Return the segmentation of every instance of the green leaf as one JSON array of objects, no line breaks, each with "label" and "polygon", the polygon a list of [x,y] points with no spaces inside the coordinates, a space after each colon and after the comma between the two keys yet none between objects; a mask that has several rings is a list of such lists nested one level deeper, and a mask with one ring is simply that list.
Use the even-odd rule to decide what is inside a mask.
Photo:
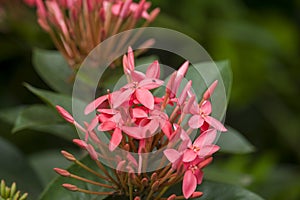
[{"label": "green leaf", "polygon": [[70,76],[71,78],[73,72],[72,71],[63,57],[58,51],[45,50],[41,49],[34,49],[33,54],[33,64],[35,69],[42,79],[53,89],[59,92],[67,94],[71,94],[72,90],[72,82],[70,82]]},{"label": "green leaf", "polygon": [[76,137],[75,133],[75,129],[58,115],[57,111],[52,108],[48,107],[44,105],[31,105],[21,111],[16,120],[14,127],[12,131],[14,133],[25,129],[29,129],[53,134],[66,139],[71,140]]},{"label": "green leaf", "polygon": [[197,191],[200,191],[204,193],[204,194],[201,198],[197,198],[197,199],[202,200],[202,199],[213,200],[220,200],[218,199],[227,200],[263,200],[263,198],[262,198],[256,194],[241,187],[233,185],[208,181],[203,181],[205,182],[198,187],[197,186]]},{"label": "green leaf", "polygon": [[48,104],[55,108],[57,104],[58,105],[59,105],[65,109],[70,112],[72,111],[72,100],[77,102],[76,105],[81,105],[76,109],[82,109],[82,111],[87,104],[80,100],[72,98],[71,96],[63,95],[65,94],[60,94],[53,92],[41,89],[38,89],[26,83],[25,82],[25,87],[44,101]]},{"label": "green leaf", "polygon": [[26,106],[17,106],[19,107],[15,107],[9,108],[1,109],[0,114],[0,119],[9,124],[14,124],[18,116],[22,111],[25,107]]},{"label": "green leaf", "polygon": [[[226,200],[263,200],[263,198],[262,198],[256,194],[241,187],[229,184],[221,183],[210,181],[204,181],[202,184],[197,187],[196,191],[200,191],[204,193],[202,197],[196,198],[193,199],[198,200],[221,200],[219,199]],[[183,194],[178,191],[182,191],[181,184],[178,184],[170,188],[166,194],[166,196],[173,194],[181,195]]]},{"label": "green leaf", "polygon": [[[56,178],[49,184],[40,197],[39,200],[52,200],[56,199],[71,200],[101,200],[106,198],[107,196],[103,195],[99,196],[86,194],[85,193],[77,192],[72,192],[68,190],[67,190],[61,186],[64,183],[68,183],[73,184],[80,188],[85,189],[89,189],[87,190],[102,192],[100,191],[105,191],[107,190],[102,187],[96,186],[80,181],[69,178],[59,176],[59,177]],[[82,168],[75,164],[72,164],[68,169],[68,171],[72,172],[72,173],[83,177],[92,180],[96,180],[94,181],[105,183],[104,180],[102,180],[96,177]],[[89,156],[85,156],[81,161],[91,168],[95,170],[99,170],[94,162]]]},{"label": "green leaf", "polygon": [[235,153],[241,154],[250,153],[254,151],[255,151],[255,147],[249,142],[247,140],[243,135],[236,130],[230,127],[227,127],[228,131],[224,133],[221,133],[221,134],[216,144],[220,146],[220,152]]},{"label": "green leaf", "polygon": [[19,150],[14,147],[7,141],[0,137],[0,150],[1,154],[0,165],[0,178],[5,180],[9,185],[13,182],[17,183],[19,189],[23,192],[29,192],[29,199],[34,199],[38,196],[42,189],[42,186],[38,177],[34,170],[31,167],[26,159]]},{"label": "green leaf", "polygon": [[240,172],[237,170],[231,170],[224,167],[224,163],[221,163],[218,165],[217,166],[215,161],[214,164],[211,166],[204,169],[203,169],[205,176],[206,179],[212,181],[216,181],[224,183],[233,184],[243,186],[249,186],[252,182],[253,184],[253,176],[250,176],[252,175],[246,173]]}]

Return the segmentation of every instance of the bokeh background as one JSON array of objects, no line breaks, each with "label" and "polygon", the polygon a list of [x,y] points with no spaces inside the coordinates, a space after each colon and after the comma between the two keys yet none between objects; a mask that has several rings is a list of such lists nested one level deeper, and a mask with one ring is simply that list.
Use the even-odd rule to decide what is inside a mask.
[{"label": "bokeh background", "polygon": [[[161,7],[162,12],[153,25],[177,30],[195,39],[207,50],[214,60],[230,60],[234,78],[232,92],[227,115],[226,123],[240,131],[257,148],[254,153],[247,155],[223,155],[214,163],[220,173],[217,178],[223,181],[243,186],[259,194],[266,199],[277,200],[277,199],[294,200],[300,199],[300,152],[299,148],[300,138],[300,9],[300,1],[294,0],[264,0],[191,0],[185,1],[163,0],[153,0],[154,7]],[[37,166],[35,159],[39,159],[39,153],[53,151],[58,154],[58,149],[67,148],[74,148],[70,142],[49,134],[41,133],[34,131],[23,131],[13,134],[11,132],[14,115],[7,111],[14,107],[17,114],[19,106],[41,102],[23,86],[23,81],[47,90],[47,85],[39,78],[32,66],[31,57],[33,48],[55,49],[49,37],[38,25],[36,21],[35,10],[23,4],[21,0],[0,0],[0,127],[0,137],[12,145],[6,148],[12,148],[20,154],[25,156],[30,165],[35,165],[38,171],[33,173],[40,173],[49,165]],[[15,164],[8,160],[14,156],[4,151],[6,144],[1,144],[0,163],[2,167],[10,167]],[[43,186],[35,186],[36,190],[22,186],[37,196]],[[12,175],[18,180],[18,172]],[[39,180],[42,185],[48,180]],[[20,178],[20,188],[24,178]]]}]

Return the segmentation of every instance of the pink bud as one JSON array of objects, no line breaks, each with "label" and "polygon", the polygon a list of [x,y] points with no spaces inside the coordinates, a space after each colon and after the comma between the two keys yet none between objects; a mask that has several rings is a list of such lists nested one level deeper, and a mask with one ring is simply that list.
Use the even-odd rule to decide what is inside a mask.
[{"label": "pink bud", "polygon": [[120,172],[125,171],[123,169],[126,162],[124,159],[123,161],[119,162],[116,168],[117,172]]},{"label": "pink bud", "polygon": [[137,8],[136,9],[133,17],[136,19],[139,19],[142,15],[142,14],[144,11],[145,0],[141,0]]},{"label": "pink bud", "polygon": [[59,26],[56,28],[60,29],[60,30],[65,37],[68,37],[69,35],[67,25],[66,25],[62,11],[60,7],[56,1],[46,1],[46,4],[49,11],[49,12],[55,17],[52,19],[56,26]]},{"label": "pink bud", "polygon": [[156,18],[160,12],[160,8],[155,8],[150,14],[150,15],[148,19],[149,22],[153,22]]},{"label": "pink bud", "polygon": [[120,12],[120,17],[122,18],[126,18],[127,17],[130,10],[130,6],[132,2],[132,0],[126,0],[123,4],[122,8]]},{"label": "pink bud", "polygon": [[56,108],[59,113],[64,119],[70,123],[74,124],[72,123],[74,123],[74,119],[71,114],[66,111],[63,107],[57,105]]},{"label": "pink bud", "polygon": [[87,151],[89,152],[90,157],[94,160],[98,160],[98,155],[93,146],[89,144],[87,147]]},{"label": "pink bud", "polygon": [[54,168],[54,171],[60,175],[62,176],[69,177],[70,175],[70,173],[66,170],[58,168]]},{"label": "pink bud", "polygon": [[41,0],[36,0],[37,12],[39,18],[46,18],[47,16],[47,14],[45,6],[43,1]]},{"label": "pink bud", "polygon": [[191,197],[191,198],[195,198],[200,197],[203,195],[203,192],[199,192],[197,191],[193,193]]},{"label": "pink bud", "polygon": [[190,89],[192,85],[192,81],[190,80],[186,85],[182,92],[181,93],[178,100],[178,105],[183,105],[183,104],[185,101],[187,97],[188,93],[188,92]]},{"label": "pink bud", "polygon": [[48,24],[47,17],[47,12],[43,1],[41,0],[36,0],[37,11],[38,21],[39,25],[46,31],[50,31],[50,28]]},{"label": "pink bud", "polygon": [[71,154],[63,150],[62,149],[61,153],[64,157],[70,161],[76,161],[76,158]]},{"label": "pink bud", "polygon": [[177,196],[174,194],[173,194],[166,199],[168,200],[175,200]]},{"label": "pink bud", "polygon": [[160,184],[159,181],[156,181],[152,184],[151,189],[151,190],[156,191],[158,190]]},{"label": "pink bud", "polygon": [[24,1],[28,6],[32,7],[36,5],[36,0],[24,0]]},{"label": "pink bud", "polygon": [[91,12],[95,7],[95,1],[93,0],[87,0],[88,11]]},{"label": "pink bud", "polygon": [[91,131],[90,134],[90,136],[94,143],[95,142],[96,144],[100,144],[101,142],[98,137],[94,131]]},{"label": "pink bud", "polygon": [[218,80],[217,80],[213,82],[210,86],[205,92],[203,96],[203,98],[204,100],[208,100],[210,98],[214,91],[218,83]]},{"label": "pink bud", "polygon": [[61,185],[63,186],[63,187],[71,191],[77,191],[78,189],[78,187],[74,185],[65,183]]},{"label": "pink bud", "polygon": [[213,158],[214,157],[210,157],[208,158],[200,163],[199,162],[198,168],[202,169],[203,168],[210,164],[212,162]]},{"label": "pink bud", "polygon": [[130,73],[130,71],[128,63],[128,59],[126,55],[124,55],[123,58],[123,66],[124,74],[125,74],[129,75]]},{"label": "pink bud", "polygon": [[178,75],[180,75],[185,76],[187,72],[189,65],[189,61],[187,61],[183,64],[182,65],[178,70]]},{"label": "pink bud", "polygon": [[155,171],[151,176],[151,181],[156,181],[158,177],[158,175]]},{"label": "pink bud", "polygon": [[80,148],[87,149],[88,146],[87,143],[82,140],[78,139],[73,139],[73,143],[74,143],[80,147]]},{"label": "pink bud", "polygon": [[147,185],[148,187],[149,180],[148,179],[144,177],[141,181],[142,185],[146,187]]},{"label": "pink bud", "polygon": [[128,47],[128,51],[127,55],[128,59],[128,67],[130,71],[134,71],[135,66],[134,65],[134,55],[133,51],[131,47]]},{"label": "pink bud", "polygon": [[136,200],[140,200],[142,199],[138,196],[137,196],[133,199]]}]

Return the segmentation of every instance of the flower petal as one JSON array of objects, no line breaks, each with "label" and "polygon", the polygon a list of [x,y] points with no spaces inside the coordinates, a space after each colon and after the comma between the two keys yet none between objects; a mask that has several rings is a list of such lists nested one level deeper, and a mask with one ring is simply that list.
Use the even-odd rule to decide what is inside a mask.
[{"label": "flower petal", "polygon": [[113,130],[116,126],[116,124],[114,122],[110,121],[106,121],[104,122],[98,126],[98,130],[101,131],[106,131]]},{"label": "flower petal", "polygon": [[90,124],[88,124],[87,129],[88,131],[92,131],[99,123],[99,121],[98,116],[97,116],[93,118]]},{"label": "flower petal", "polygon": [[212,107],[210,101],[204,101],[201,106],[201,108],[200,108],[202,113],[206,115],[210,115],[212,111]]},{"label": "flower petal", "polygon": [[184,152],[183,157],[183,162],[192,162],[197,156],[197,155],[193,150],[189,149],[188,149]]},{"label": "flower petal", "polygon": [[203,174],[202,170],[199,169],[195,171],[195,175],[197,179],[197,184],[201,184],[202,183],[204,172]]},{"label": "flower petal", "polygon": [[180,158],[181,154],[177,151],[174,149],[166,149],[165,151],[164,149],[164,154],[171,163],[173,163]]},{"label": "flower petal", "polygon": [[158,87],[164,84],[164,81],[158,79],[152,78],[147,78],[143,80],[138,84],[139,87],[150,90]]},{"label": "flower petal", "polygon": [[196,129],[200,127],[201,127],[204,122],[204,119],[199,115],[194,115],[189,119],[188,123],[191,128]]},{"label": "flower petal", "polygon": [[160,67],[158,62],[157,60],[155,61],[147,68],[146,75],[147,78],[154,78],[158,79],[160,76]]},{"label": "flower petal", "polygon": [[86,106],[85,110],[84,111],[85,115],[89,114],[90,113],[99,107],[104,101],[108,99],[108,95],[103,95],[105,96],[102,96],[96,99]]},{"label": "flower petal", "polygon": [[145,74],[141,72],[135,70],[131,72],[131,77],[134,82],[140,82],[145,79]]},{"label": "flower petal", "polygon": [[122,129],[126,134],[134,138],[135,139],[142,139],[146,138],[144,136],[144,130],[143,132],[141,127],[135,127],[123,126]]},{"label": "flower petal", "polygon": [[120,129],[121,128],[116,127],[118,128],[115,128],[114,133],[113,131],[112,137],[109,144],[109,150],[111,151],[115,150],[115,149],[120,143],[122,139],[122,133]]},{"label": "flower petal", "polygon": [[187,170],[184,175],[183,180],[182,190],[185,198],[188,199],[193,193],[196,189],[197,185],[197,179],[195,175],[193,174],[191,170]]},{"label": "flower petal", "polygon": [[210,116],[205,116],[205,121],[208,123],[213,127],[220,131],[224,132],[228,131],[227,130],[222,123],[217,120],[214,118]]},{"label": "flower petal", "polygon": [[117,96],[116,97],[113,101],[112,104],[113,104],[113,108],[116,108],[123,104],[124,102],[129,101],[131,96],[134,92],[135,90],[131,88],[128,89],[122,92]]},{"label": "flower petal", "polygon": [[209,145],[213,143],[216,137],[216,130],[214,129],[210,129],[205,132],[204,132],[195,140],[193,144],[198,147],[201,148],[204,146]]},{"label": "flower petal", "polygon": [[132,118],[144,118],[148,117],[148,115],[145,111],[144,109],[140,108],[133,108],[132,111]]},{"label": "flower petal", "polygon": [[145,89],[139,88],[141,89],[136,89],[136,97],[140,103],[144,105],[146,107],[151,110],[154,109],[154,98],[151,92],[146,89]]},{"label": "flower petal", "polygon": [[202,147],[198,153],[198,156],[202,158],[211,156],[213,153],[217,152],[220,148],[219,146],[215,145],[210,145]]}]

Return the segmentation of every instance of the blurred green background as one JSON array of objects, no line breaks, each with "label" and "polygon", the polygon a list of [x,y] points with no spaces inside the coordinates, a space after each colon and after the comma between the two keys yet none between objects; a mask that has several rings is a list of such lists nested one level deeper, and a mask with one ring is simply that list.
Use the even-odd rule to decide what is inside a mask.
[{"label": "blurred green background", "polygon": [[[214,167],[219,170],[222,181],[244,186],[267,199],[280,199],[295,200],[300,199],[300,152],[299,148],[300,136],[300,47],[300,1],[266,0],[191,0],[185,1],[163,0],[153,0],[154,7],[161,7],[162,12],[153,25],[174,29],[186,34],[199,42],[207,50],[214,60],[230,60],[234,77],[232,93],[226,120],[227,124],[239,130],[257,149],[254,154],[229,156],[219,155],[220,159],[216,159]],[[29,131],[22,131],[16,134],[11,134],[13,115],[9,115],[6,109],[17,106],[41,102],[23,87],[22,83],[26,82],[47,89],[46,85],[38,76],[32,67],[31,58],[32,49],[36,47],[54,49],[51,41],[47,34],[43,32],[36,22],[35,10],[24,5],[18,0],[0,0],[0,61],[1,65],[0,82],[0,126],[1,136],[16,146],[22,154],[30,158],[36,157],[39,152],[51,149],[59,149],[73,147],[69,142],[48,134]],[[0,165],[8,164],[2,151]],[[41,189],[37,186],[35,191],[29,191],[36,195]]]}]

